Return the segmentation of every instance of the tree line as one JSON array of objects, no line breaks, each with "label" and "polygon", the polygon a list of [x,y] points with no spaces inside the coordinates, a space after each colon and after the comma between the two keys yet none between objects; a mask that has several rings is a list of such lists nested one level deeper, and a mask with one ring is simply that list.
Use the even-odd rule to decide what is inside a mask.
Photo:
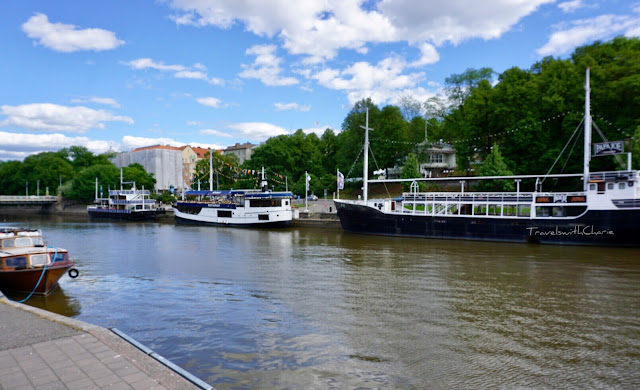
[{"label": "tree line", "polygon": [[[48,191],[50,195],[62,195],[66,198],[86,203],[93,202],[95,195],[95,183],[97,178],[105,198],[109,188],[114,189],[120,187],[120,170],[108,159],[116,153],[108,153],[95,155],[85,147],[79,146],[72,146],[55,152],[44,152],[28,156],[22,161],[12,161],[0,162],[0,186],[3,195],[36,195],[39,187],[39,195],[44,195]],[[141,164],[133,164],[123,169],[123,181],[135,181],[138,188],[144,187],[148,189],[153,189],[156,181],[152,174],[147,173]]]},{"label": "tree line", "polygon": [[[292,134],[272,137],[256,148],[251,158],[240,165],[234,156],[214,153],[214,188],[258,188],[260,183],[258,171],[266,167],[270,186],[277,190],[287,189],[297,194],[305,194],[305,171],[311,176],[309,193],[321,195],[325,189],[330,193],[336,190],[336,170],[340,170],[348,179],[362,177],[365,115],[369,110],[370,144],[369,174],[380,168],[403,167],[402,178],[418,177],[417,165],[429,159],[427,149],[431,142],[443,141],[455,147],[458,170],[454,175],[474,175],[545,174],[553,166],[551,173],[582,172],[583,136],[576,132],[583,118],[585,70],[591,68],[591,103],[594,128],[593,142],[601,142],[600,133],[609,140],[625,140],[625,149],[634,151],[633,168],[640,168],[640,39],[619,37],[608,42],[598,42],[578,48],[566,59],[546,57],[526,69],[514,67],[498,74],[489,68],[470,69],[446,78],[442,94],[421,102],[410,96],[403,96],[396,105],[376,106],[370,98],[357,102],[344,119],[339,134],[328,128],[320,136],[299,130]],[[91,201],[97,176],[104,187],[119,185],[119,171],[108,160],[109,155],[94,155],[85,148],[75,146],[57,151],[28,156],[23,162],[16,161],[0,162],[0,186],[6,194],[25,194],[25,182],[31,183],[30,191],[39,178],[41,188],[47,187],[54,194],[60,191],[68,198]],[[156,180],[138,164],[125,169],[125,179],[152,189]],[[592,159],[591,170],[614,170],[624,167],[620,160],[608,157]],[[209,188],[208,157],[197,164],[193,188],[199,179],[202,188]],[[512,183],[491,183],[477,187],[483,190],[512,188]],[[354,192],[360,189],[361,183],[346,182]]]}]

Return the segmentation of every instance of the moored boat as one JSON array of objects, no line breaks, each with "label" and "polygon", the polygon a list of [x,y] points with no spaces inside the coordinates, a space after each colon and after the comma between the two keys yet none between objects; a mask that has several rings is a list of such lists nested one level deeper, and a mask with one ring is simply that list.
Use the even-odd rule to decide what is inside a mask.
[{"label": "moored boat", "polygon": [[174,215],[177,222],[180,223],[220,225],[242,227],[282,227],[290,225],[293,218],[293,212],[291,202],[293,196],[291,192],[276,192],[268,190],[263,168],[261,189],[231,190],[186,191],[185,196],[196,199],[176,201],[173,206]]},{"label": "moored boat", "polygon": [[87,212],[92,219],[100,219],[105,218],[109,219],[130,220],[152,220],[156,218],[157,214],[157,208],[154,200],[150,198],[150,192],[144,188],[140,189],[136,188],[135,182],[132,182],[132,188],[127,190],[123,189],[123,184],[125,184],[122,179],[122,170],[121,173],[121,189],[108,189],[108,198],[102,198],[98,197],[98,183],[96,179],[96,194],[94,204],[87,206]]},{"label": "moored boat", "polygon": [[629,165],[626,171],[603,172],[589,172],[591,153],[591,130],[589,74],[587,69],[585,105],[584,154],[584,171],[580,174],[511,176],[507,177],[451,177],[439,180],[457,181],[482,180],[515,180],[552,177],[583,177],[583,190],[574,192],[542,192],[537,183],[535,192],[478,193],[474,192],[419,192],[417,180],[431,181],[439,179],[414,179],[410,192],[403,193],[400,198],[388,199],[367,199],[367,187],[369,182],[388,182],[401,180],[368,180],[368,121],[365,127],[365,156],[363,201],[335,199],[335,204],[343,229],[350,232],[398,236],[558,244],[621,246],[640,247],[640,171],[631,170]]},{"label": "moored boat", "polygon": [[[59,279],[75,265],[70,258],[67,250],[61,248],[45,246],[40,230],[36,230],[8,227],[0,228],[0,290],[43,295],[47,295],[57,288]],[[77,270],[73,269],[69,276],[77,277]]]}]

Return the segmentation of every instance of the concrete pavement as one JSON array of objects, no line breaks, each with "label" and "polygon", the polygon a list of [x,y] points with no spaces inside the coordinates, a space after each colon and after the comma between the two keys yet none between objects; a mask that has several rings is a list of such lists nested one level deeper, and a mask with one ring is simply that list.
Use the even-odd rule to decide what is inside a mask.
[{"label": "concrete pavement", "polygon": [[158,361],[107,329],[62,316],[29,306],[12,302],[2,296],[0,300],[0,390],[41,389],[45,390],[68,389],[152,389],[180,390],[202,389]]}]

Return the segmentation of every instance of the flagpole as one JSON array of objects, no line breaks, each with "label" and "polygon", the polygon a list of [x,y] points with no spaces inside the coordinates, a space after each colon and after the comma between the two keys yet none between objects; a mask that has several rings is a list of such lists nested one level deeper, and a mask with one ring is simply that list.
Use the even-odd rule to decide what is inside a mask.
[{"label": "flagpole", "polygon": [[337,169],[337,185],[338,183],[337,188],[337,199],[341,199],[339,197],[340,192],[339,177],[339,169]]},{"label": "flagpole", "polygon": [[307,200],[308,194],[308,174],[306,170],[305,172],[305,211],[308,212],[308,198]]}]

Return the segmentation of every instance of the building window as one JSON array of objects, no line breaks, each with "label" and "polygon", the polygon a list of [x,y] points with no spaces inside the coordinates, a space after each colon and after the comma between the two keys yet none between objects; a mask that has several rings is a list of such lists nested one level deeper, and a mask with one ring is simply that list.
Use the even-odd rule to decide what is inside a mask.
[{"label": "building window", "polygon": [[443,161],[443,156],[442,154],[438,154],[434,153],[430,155],[430,162],[433,163],[442,163]]}]

